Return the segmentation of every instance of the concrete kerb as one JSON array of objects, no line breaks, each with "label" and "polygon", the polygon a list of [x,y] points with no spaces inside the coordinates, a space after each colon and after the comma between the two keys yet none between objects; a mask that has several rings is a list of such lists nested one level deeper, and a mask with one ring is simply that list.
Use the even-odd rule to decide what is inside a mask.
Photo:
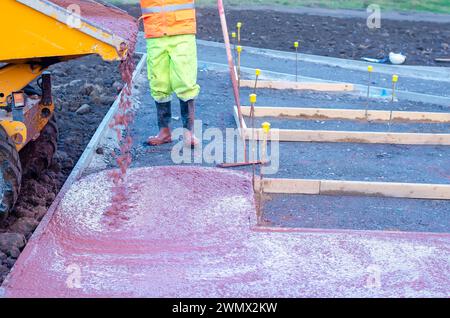
[{"label": "concrete kerb", "polygon": [[[450,98],[441,96],[418,93],[399,90],[396,90],[396,94],[397,98],[415,102],[419,102],[438,105],[448,107],[450,108]],[[259,78],[265,80],[295,81],[295,75],[265,70],[261,70],[263,75]],[[213,71],[228,72],[228,66],[225,64],[203,61],[199,61],[199,66]],[[379,98],[388,99],[392,93],[393,90],[379,87],[371,87],[371,98]],[[345,93],[363,97],[366,97],[367,91],[367,86],[358,84],[353,84],[355,89],[353,92],[345,92]],[[298,76],[298,81],[318,83],[316,82],[329,83],[340,83],[342,82],[324,80],[322,79],[302,76]],[[254,76],[255,69],[246,67],[241,67],[241,72],[250,78]],[[383,91],[387,97],[382,96]]]},{"label": "concrete kerb", "polygon": [[[375,64],[377,73],[388,74],[386,75],[398,74],[399,76],[406,77],[444,82],[450,82],[450,67],[433,67],[423,66],[397,65]],[[324,65],[332,67],[337,67],[350,70],[367,72],[367,67],[370,63],[354,60],[343,59],[330,57],[298,53],[299,61],[316,64]],[[250,47],[243,47],[245,51],[251,54],[267,56],[273,58],[295,61],[296,58],[295,53]],[[198,45],[220,48],[225,48],[223,43],[200,40],[197,40]]]}]

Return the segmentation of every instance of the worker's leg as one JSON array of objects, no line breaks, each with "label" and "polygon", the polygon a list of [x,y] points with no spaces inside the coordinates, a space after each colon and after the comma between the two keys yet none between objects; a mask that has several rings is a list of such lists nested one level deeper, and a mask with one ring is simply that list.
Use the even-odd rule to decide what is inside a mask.
[{"label": "worker's leg", "polygon": [[190,130],[192,129],[192,123],[189,119],[189,103],[184,101],[180,100],[180,110],[183,127],[184,128]]},{"label": "worker's leg", "polygon": [[197,98],[200,91],[200,87],[197,83],[197,48],[195,35],[180,35],[176,36],[172,36],[169,48],[170,60],[170,80],[173,91],[174,91],[179,99],[183,101],[188,101]]},{"label": "worker's leg", "polygon": [[166,143],[171,142],[171,134],[169,126],[171,119],[171,99],[172,91],[170,81],[170,62],[169,53],[167,49],[167,38],[156,38],[154,39],[147,39],[147,61],[148,77],[152,96],[156,103],[158,124],[159,128],[159,135],[148,138],[148,143],[151,145],[160,145]]},{"label": "worker's leg", "polygon": [[186,102],[180,99],[181,116],[182,118],[184,130],[184,137],[185,145],[188,146],[194,147],[198,145],[199,141],[194,134],[195,111],[195,101],[192,99]]},{"label": "worker's leg", "polygon": [[149,137],[147,141],[149,145],[156,146],[172,142],[171,135],[171,131],[169,126],[172,115],[171,112],[171,102],[161,103],[156,102],[159,132],[157,136],[153,136]]},{"label": "worker's leg", "polygon": [[172,37],[173,41],[170,46],[170,78],[172,88],[180,100],[181,116],[182,116],[183,126],[186,130],[185,135],[185,140],[187,144],[194,146],[198,144],[198,141],[193,134],[194,127],[195,111],[194,99],[197,97],[200,91],[200,87],[197,83],[197,53],[196,40],[194,35],[181,35]]},{"label": "worker's leg", "polygon": [[147,39],[147,62],[148,76],[152,97],[159,103],[165,103],[171,101],[172,90],[170,78],[170,58],[169,51],[170,37],[163,37],[161,38],[155,38]]}]

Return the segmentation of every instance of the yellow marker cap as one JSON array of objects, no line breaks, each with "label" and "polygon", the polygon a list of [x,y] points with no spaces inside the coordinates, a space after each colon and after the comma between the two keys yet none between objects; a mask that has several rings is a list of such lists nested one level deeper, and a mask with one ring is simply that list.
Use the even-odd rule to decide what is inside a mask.
[{"label": "yellow marker cap", "polygon": [[368,67],[368,72],[373,72],[373,67],[374,66],[370,65]]},{"label": "yellow marker cap", "polygon": [[394,83],[398,82],[398,78],[399,79],[398,75],[394,75],[392,76],[392,80]]},{"label": "yellow marker cap", "polygon": [[232,38],[236,38],[236,32],[232,32]]},{"label": "yellow marker cap", "polygon": [[240,22],[237,23],[237,27],[239,30],[242,26],[242,23]]},{"label": "yellow marker cap", "polygon": [[294,47],[297,48],[299,47],[299,42],[294,42]]},{"label": "yellow marker cap", "polygon": [[262,128],[265,133],[268,133],[270,131],[271,125],[269,122],[266,122],[262,123]]},{"label": "yellow marker cap", "polygon": [[260,69],[256,69],[255,72],[256,76],[259,76],[261,74],[261,70]]},{"label": "yellow marker cap", "polygon": [[236,48],[238,53],[241,53],[242,51],[242,46],[237,46]]},{"label": "yellow marker cap", "polygon": [[255,94],[250,94],[250,102],[251,104],[255,104],[257,100],[257,95]]}]

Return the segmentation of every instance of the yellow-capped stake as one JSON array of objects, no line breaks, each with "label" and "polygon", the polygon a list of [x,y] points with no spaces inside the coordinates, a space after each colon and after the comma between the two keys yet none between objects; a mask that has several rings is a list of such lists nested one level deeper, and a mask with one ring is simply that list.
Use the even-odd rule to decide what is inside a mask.
[{"label": "yellow-capped stake", "polygon": [[269,133],[271,126],[272,125],[268,122],[264,122],[263,124],[262,122],[262,128],[265,133]]},{"label": "yellow-capped stake", "polygon": [[257,100],[257,95],[255,94],[250,94],[250,102],[251,104],[255,104]]},{"label": "yellow-capped stake", "polygon": [[260,76],[261,72],[261,70],[260,69],[256,69],[255,72],[256,76]]},{"label": "yellow-capped stake", "polygon": [[239,22],[237,24],[237,39],[239,46],[241,42],[241,30],[242,24],[243,23]]},{"label": "yellow-capped stake", "polygon": [[242,51],[242,46],[237,46],[236,49],[238,53],[241,53]]},{"label": "yellow-capped stake", "polygon": [[236,32],[232,32],[232,38],[236,38]]},{"label": "yellow-capped stake", "polygon": [[367,94],[367,101],[365,114],[367,120],[368,118],[368,113],[369,101],[370,95],[371,81],[372,73],[374,69],[372,65],[369,65],[367,68],[368,72],[368,76],[369,80],[368,79]]},{"label": "yellow-capped stake", "polygon": [[392,77],[392,82],[397,83],[399,78],[397,74],[396,76],[395,73]]},{"label": "yellow-capped stake", "polygon": [[297,42],[294,42],[295,52],[295,69],[296,83],[298,80],[298,52],[299,42],[295,41]]}]

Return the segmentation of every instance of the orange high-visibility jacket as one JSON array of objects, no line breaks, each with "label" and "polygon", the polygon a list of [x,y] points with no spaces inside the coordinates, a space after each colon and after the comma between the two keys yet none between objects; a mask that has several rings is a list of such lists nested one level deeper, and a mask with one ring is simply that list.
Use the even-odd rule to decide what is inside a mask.
[{"label": "orange high-visibility jacket", "polygon": [[195,4],[194,0],[141,0],[141,7],[146,38],[153,38],[176,35],[189,34],[196,34],[196,25]]}]

